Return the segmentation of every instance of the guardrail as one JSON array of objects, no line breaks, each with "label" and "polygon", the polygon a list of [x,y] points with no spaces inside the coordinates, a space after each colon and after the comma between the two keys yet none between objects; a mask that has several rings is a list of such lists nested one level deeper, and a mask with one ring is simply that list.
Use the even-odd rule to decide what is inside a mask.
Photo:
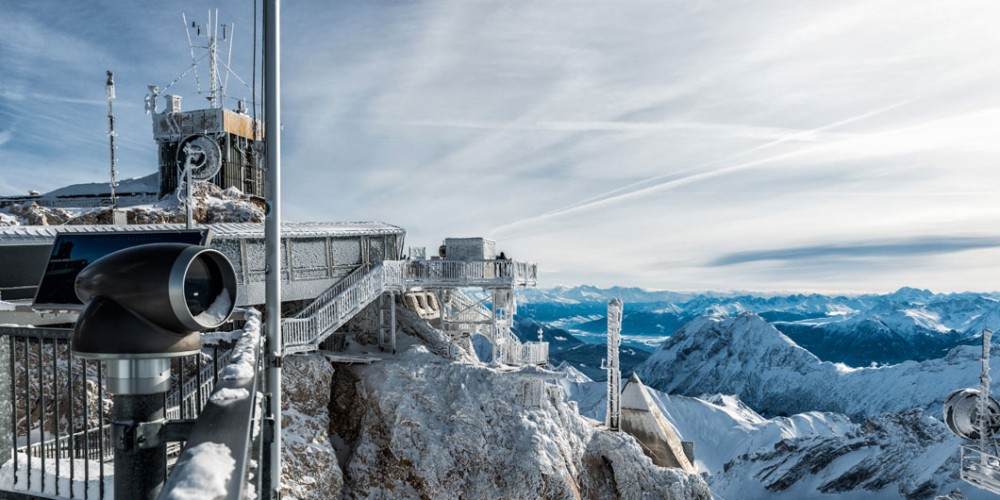
[{"label": "guardrail", "polygon": [[[319,348],[319,344],[384,292],[401,292],[411,288],[501,287],[535,286],[538,268],[535,264],[503,260],[450,261],[446,260],[407,260],[402,261],[386,261],[373,267],[361,267],[324,292],[295,316],[283,319],[281,326],[285,352],[289,354],[314,351]],[[480,311],[478,304],[471,304],[470,308],[459,313],[451,323],[488,324],[491,314]],[[513,336],[514,349],[505,356],[513,362],[523,363],[532,361],[513,361],[538,359],[541,348],[530,348],[527,354],[521,354],[521,343]],[[547,360],[547,346],[544,352]]]},{"label": "guardrail", "polygon": [[[254,313],[233,351],[231,362],[226,365],[214,389],[202,408],[187,438],[185,445],[160,494],[160,498],[221,498],[233,500],[244,498],[249,486],[248,475],[253,447],[253,428],[261,425],[262,409],[258,403],[258,376],[261,364],[261,340],[259,314]],[[265,498],[270,498],[269,492],[258,482],[256,489]],[[266,432],[259,432],[259,439],[267,439]],[[264,450],[268,446],[261,441],[259,449]]]},{"label": "guardrail", "polygon": [[1000,491],[1000,457],[980,450],[976,445],[962,445],[961,450],[961,462],[960,473],[961,479],[990,491]]},{"label": "guardrail", "polygon": [[[105,369],[102,362],[73,357],[69,348],[70,329],[0,326],[0,350],[6,359],[4,392],[9,399],[10,419],[0,423],[0,436],[6,434],[11,440],[0,453],[5,473],[11,476],[9,491],[0,491],[0,497],[42,495],[72,498],[106,498],[112,479],[110,473],[114,449],[109,416],[111,396],[105,389]],[[172,364],[172,389],[167,395],[167,418],[196,418],[204,407],[220,370],[232,355],[228,348],[208,345],[205,353],[176,359]]]},{"label": "guardrail", "polygon": [[408,287],[442,288],[459,286],[468,287],[518,287],[535,286],[537,282],[537,264],[507,260],[436,260],[418,260],[406,261],[405,280]]},{"label": "guardrail", "polygon": [[285,352],[291,354],[316,350],[322,341],[386,291],[397,291],[403,289],[403,261],[390,261],[370,268],[357,270],[333,287],[325,292],[311,304],[296,316],[282,320],[282,333]]}]

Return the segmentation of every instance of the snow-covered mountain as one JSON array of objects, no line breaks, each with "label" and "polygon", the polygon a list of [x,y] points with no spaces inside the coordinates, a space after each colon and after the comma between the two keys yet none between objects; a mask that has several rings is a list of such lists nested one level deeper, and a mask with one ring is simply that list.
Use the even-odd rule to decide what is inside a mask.
[{"label": "snow-covered mountain", "polygon": [[912,408],[920,408],[939,415],[943,398],[954,389],[973,385],[977,382],[980,348],[973,346],[958,346],[942,358],[920,362],[908,361],[894,365],[871,368],[854,368],[821,360],[780,332],[756,314],[744,313],[733,317],[707,315],[692,321],[677,332],[635,370],[649,386],[673,394],[693,395],[721,393],[736,394],[748,405],[766,416],[787,415],[810,411],[826,411],[842,413],[857,419],[868,418],[884,412],[896,412]]},{"label": "snow-covered mountain", "polygon": [[[967,499],[991,498],[989,494],[958,481],[957,454],[960,443],[933,415],[917,409],[879,415],[859,423],[853,423],[845,416],[837,413],[809,412],[783,417],[765,418],[734,396],[714,394],[704,399],[667,394],[650,389],[649,394],[681,438],[694,443],[696,464],[710,485],[716,498],[728,499],[879,498],[902,498],[927,499],[959,489]],[[581,413],[594,418],[604,419],[606,384],[591,381],[571,367],[561,366],[567,377],[560,381],[567,398],[577,402]]]},{"label": "snow-covered mountain", "polygon": [[[747,311],[754,312],[821,359],[856,366],[897,363],[907,360],[923,360],[943,357],[952,347],[973,343],[983,328],[1000,329],[1000,301],[994,293],[968,293],[936,294],[929,291],[905,287],[885,295],[834,296],[815,294],[768,295],[706,293],[702,294],[673,294],[677,297],[671,301],[669,292],[655,292],[631,289],[631,301],[627,300],[623,320],[624,345],[641,348],[654,347],[686,323],[705,314],[734,316]],[[606,298],[622,288],[600,289],[593,287],[578,287],[573,289],[557,288],[536,293],[519,311],[520,316],[566,330],[586,342],[601,343],[606,326]]]}]

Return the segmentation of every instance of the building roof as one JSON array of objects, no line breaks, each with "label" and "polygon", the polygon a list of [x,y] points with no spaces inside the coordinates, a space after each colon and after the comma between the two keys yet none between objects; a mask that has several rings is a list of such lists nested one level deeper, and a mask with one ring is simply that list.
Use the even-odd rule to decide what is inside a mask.
[{"label": "building roof", "polygon": [[[93,233],[127,231],[161,231],[186,229],[184,224],[147,224],[122,226],[104,225],[17,226],[0,228],[0,245],[50,243],[58,233]],[[281,226],[283,236],[295,238],[318,237],[348,237],[364,235],[405,235],[405,230],[400,227],[380,222],[370,221],[368,222],[284,222]],[[264,238],[264,223],[220,223],[218,224],[200,224],[195,227],[212,229],[214,239],[257,238]]]}]

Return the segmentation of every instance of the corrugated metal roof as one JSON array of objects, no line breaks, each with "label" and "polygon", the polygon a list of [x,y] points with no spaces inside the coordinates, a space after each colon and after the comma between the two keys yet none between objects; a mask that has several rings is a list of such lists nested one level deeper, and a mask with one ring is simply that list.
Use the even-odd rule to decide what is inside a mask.
[{"label": "corrugated metal roof", "polygon": [[[43,243],[52,241],[58,233],[97,233],[117,231],[150,231],[181,230],[185,228],[184,224],[149,224],[120,226],[104,225],[21,226],[0,227],[0,245]],[[295,238],[337,236],[347,237],[365,235],[386,235],[405,234],[405,229],[381,222],[369,221],[367,222],[286,222],[281,225],[283,237]],[[257,238],[264,238],[264,223],[222,223],[220,224],[206,224],[197,226],[211,229],[216,239]]]}]

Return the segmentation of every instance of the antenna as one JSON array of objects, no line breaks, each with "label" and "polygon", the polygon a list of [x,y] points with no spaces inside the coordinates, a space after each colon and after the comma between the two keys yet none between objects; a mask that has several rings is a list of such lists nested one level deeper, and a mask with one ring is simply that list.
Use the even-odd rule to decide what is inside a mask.
[{"label": "antenna", "polygon": [[[207,23],[203,25],[187,19],[186,14],[182,14],[191,60],[190,66],[166,86],[161,88],[150,85],[150,93],[146,95],[146,111],[156,113],[156,99],[191,72],[194,74],[197,93],[205,96],[213,109],[223,107],[229,76],[233,76],[250,91],[250,86],[231,68],[232,50],[235,28],[234,24],[219,24],[218,9],[209,10]],[[209,77],[207,92],[202,89],[198,66],[207,60]],[[224,42],[228,41],[227,61],[219,61],[219,38]],[[224,76],[220,71],[220,66],[224,68]],[[206,52],[199,56],[198,51]]]},{"label": "antenna", "polygon": [[992,331],[985,328],[982,334],[982,349],[980,383],[979,389],[966,388],[953,391],[946,399],[944,405],[944,420],[949,429],[958,436],[975,444],[961,445],[960,464],[960,478],[975,486],[996,493],[1000,493],[1000,455],[995,437],[1000,431],[1000,405],[990,394],[989,385],[991,381],[989,361]]},{"label": "antenna", "polygon": [[112,209],[117,208],[117,198],[115,189],[117,185],[116,174],[117,176],[115,149],[115,139],[113,107],[112,103],[115,99],[115,90],[112,70],[107,70],[106,74],[107,78],[106,83],[106,88],[108,107],[108,123],[109,127],[108,132],[110,156],[110,200]]},{"label": "antenna", "polygon": [[621,334],[623,303],[620,298],[612,298],[608,303],[607,360],[603,367],[607,369],[608,375],[608,390],[607,399],[608,405],[606,415],[606,424],[609,430],[616,431],[620,430],[621,403],[621,374],[619,360],[619,350],[621,342]]}]

